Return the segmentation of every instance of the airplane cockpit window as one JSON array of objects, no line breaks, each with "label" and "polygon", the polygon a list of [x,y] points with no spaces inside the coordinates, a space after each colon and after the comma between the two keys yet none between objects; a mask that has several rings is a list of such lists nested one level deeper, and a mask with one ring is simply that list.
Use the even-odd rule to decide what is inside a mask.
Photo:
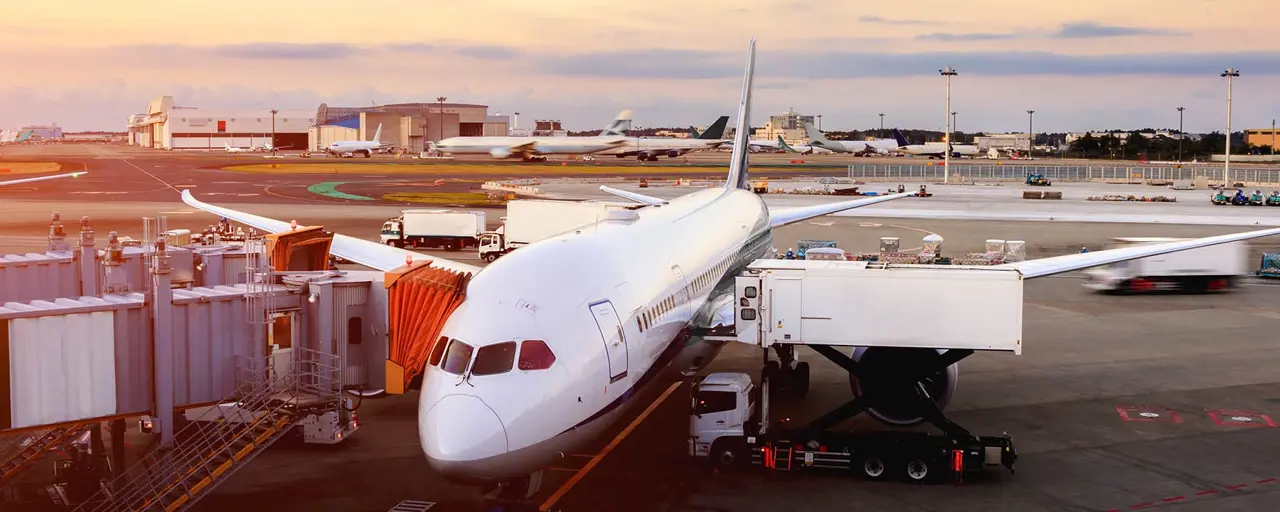
[{"label": "airplane cockpit window", "polygon": [[441,367],[442,371],[457,375],[462,375],[470,362],[474,349],[471,345],[456,339],[453,339],[446,351]]},{"label": "airplane cockpit window", "polygon": [[432,348],[428,363],[429,366],[438,366],[443,356],[446,347],[448,343],[448,338],[442,335]]},{"label": "airplane cockpit window", "polygon": [[540,340],[525,340],[521,342],[518,364],[518,368],[525,371],[542,370],[548,369],[552,366],[556,359],[554,354],[544,341]]},{"label": "airplane cockpit window", "polygon": [[477,376],[492,375],[505,373],[511,370],[515,361],[516,343],[512,341],[499,343],[480,347],[471,368],[471,374]]}]

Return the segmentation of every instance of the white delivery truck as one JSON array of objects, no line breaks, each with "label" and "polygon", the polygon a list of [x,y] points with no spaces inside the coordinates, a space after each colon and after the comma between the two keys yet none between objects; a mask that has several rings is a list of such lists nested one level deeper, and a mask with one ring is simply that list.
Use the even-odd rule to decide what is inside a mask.
[{"label": "white delivery truck", "polygon": [[386,220],[381,231],[381,243],[398,247],[414,247],[443,248],[453,251],[477,245],[480,234],[486,230],[486,212],[481,212],[428,209],[403,210],[400,216]]},{"label": "white delivery truck", "polygon": [[[1085,287],[1100,292],[1134,292],[1171,291],[1194,292],[1224,291],[1234,287],[1240,276],[1247,273],[1246,265],[1248,246],[1243,242],[1232,242],[1112,264],[1085,271],[1086,278]],[[1146,245],[1188,240],[1181,238],[1144,237],[1113,238],[1119,247]]]},{"label": "white delivery truck", "polygon": [[624,203],[526,199],[509,201],[503,226],[494,231],[480,234],[479,257],[489,262],[521,246],[533,243],[604,219],[608,211],[629,209],[639,206],[633,203]]}]

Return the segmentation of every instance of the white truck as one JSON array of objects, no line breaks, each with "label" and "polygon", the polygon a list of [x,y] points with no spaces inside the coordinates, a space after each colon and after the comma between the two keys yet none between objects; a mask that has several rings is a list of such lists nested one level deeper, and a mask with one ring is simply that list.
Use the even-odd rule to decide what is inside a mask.
[{"label": "white truck", "polygon": [[[865,262],[760,259],[735,278],[732,321],[723,316],[718,326],[695,330],[707,341],[745,344],[777,352],[777,361],[766,359],[757,385],[747,373],[713,373],[692,386],[687,454],[721,468],[755,466],[777,471],[820,469],[855,471],[870,479],[902,478],[912,481],[967,481],[1001,465],[1013,472],[1017,456],[1010,436],[976,436],[946,417],[944,410],[956,388],[959,361],[978,351],[1022,353],[1023,279],[1016,270],[911,265],[899,266]],[[808,364],[798,361],[796,348],[800,344],[847,370],[854,399],[803,425],[770,414],[776,399],[803,400],[809,386]],[[867,432],[832,428],[862,412],[894,428],[929,423],[943,434],[898,430]]]},{"label": "white truck", "polygon": [[604,219],[608,211],[633,208],[638,205],[630,203],[620,203],[531,199],[509,201],[503,225],[494,231],[481,233],[478,252],[481,259],[491,262],[521,246],[533,243]]},{"label": "white truck", "polygon": [[481,233],[486,231],[486,212],[433,209],[413,209],[402,211],[400,216],[386,220],[380,234],[382,243],[398,247],[414,247],[443,248],[453,251],[477,245]]},{"label": "white truck", "polygon": [[[1246,274],[1248,246],[1243,242],[1232,242],[1113,264],[1085,271],[1086,280],[1083,286],[1095,291],[1107,293],[1122,293],[1164,291],[1174,291],[1195,293],[1225,291],[1235,287],[1240,276]],[[1119,247],[1147,245],[1185,240],[1181,238],[1147,237],[1112,238]]]}]

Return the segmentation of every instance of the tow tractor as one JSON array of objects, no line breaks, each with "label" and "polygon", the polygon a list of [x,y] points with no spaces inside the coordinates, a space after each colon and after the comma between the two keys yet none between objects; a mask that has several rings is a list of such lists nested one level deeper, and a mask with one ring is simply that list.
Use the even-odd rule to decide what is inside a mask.
[{"label": "tow tractor", "polygon": [[1046,178],[1043,174],[1035,173],[1031,173],[1027,175],[1025,183],[1031,186],[1051,186],[1051,181]]},{"label": "tow tractor", "polygon": [[[1018,272],[976,267],[895,266],[858,261],[761,260],[752,263],[736,280],[733,325],[714,327],[699,333],[708,341],[746,343],[765,349],[759,387],[744,373],[713,373],[693,385],[688,454],[722,468],[757,466],[772,470],[833,469],[857,471],[871,479],[904,478],[914,482],[972,480],[991,468],[1003,466],[1013,473],[1017,455],[1010,435],[977,436],[947,418],[942,412],[955,388],[959,361],[979,350],[1021,353],[1022,280]],[[804,345],[848,371],[854,399],[801,427],[770,415],[770,398],[803,399],[809,388],[809,364],[798,361],[797,346]],[[844,421],[864,412],[881,422],[902,428],[928,422],[942,434],[900,431],[856,432],[831,429]],[[770,348],[777,354],[777,361],[770,360]],[[851,356],[837,347],[851,348]]]}]

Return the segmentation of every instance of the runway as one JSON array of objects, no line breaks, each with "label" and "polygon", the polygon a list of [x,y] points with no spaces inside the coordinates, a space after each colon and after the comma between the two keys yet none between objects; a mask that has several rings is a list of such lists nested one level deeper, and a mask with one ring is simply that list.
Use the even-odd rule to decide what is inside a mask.
[{"label": "runway", "polygon": [[[865,482],[847,475],[825,476],[762,472],[711,473],[686,456],[688,389],[679,388],[557,503],[556,511],[770,511],[779,509],[945,511],[1030,510],[1111,511],[1177,506],[1182,510],[1266,510],[1280,495],[1280,461],[1269,448],[1280,444],[1280,351],[1272,335],[1280,329],[1280,285],[1249,279],[1233,294],[1197,296],[1110,297],[1087,293],[1076,273],[1026,282],[1023,355],[977,355],[960,363],[960,385],[947,414],[977,435],[1011,434],[1020,453],[1017,474],[961,487]],[[382,221],[406,207],[406,203],[338,199],[306,191],[317,182],[444,179],[431,174],[381,177],[247,174],[220,170],[222,156],[180,155],[128,148],[40,146],[50,159],[89,166],[91,174],[72,182],[51,182],[18,192],[0,189],[0,253],[42,251],[51,210],[61,210],[69,239],[77,236],[79,216],[87,215],[100,241],[109,230],[140,238],[142,216],[166,215],[171,228],[200,229],[218,219],[181,204],[175,189],[186,184],[203,201],[375,240]],[[1250,229],[1249,218],[1271,224],[1280,209],[1209,206],[1204,191],[1181,192],[1138,187],[1144,194],[1178,194],[1178,203],[1095,203],[1079,196],[1124,186],[1093,185],[1061,188],[1065,199],[1057,202],[1020,200],[1021,184],[1000,187],[928,186],[934,197],[905,199],[860,210],[860,216],[828,216],[785,227],[774,236],[782,251],[803,239],[833,240],[848,251],[875,251],[880,237],[896,236],[910,249],[928,232],[944,236],[943,253],[979,252],[988,238],[1025,240],[1030,258],[1094,250],[1116,236],[1204,236]],[[344,444],[332,447],[278,445],[269,449],[192,509],[198,511],[270,508],[285,511],[386,511],[404,499],[435,502],[432,512],[482,511],[479,493],[443,482],[428,468],[417,437],[417,393],[364,401],[359,411],[361,430]],[[846,374],[809,350],[800,353],[813,367],[809,399],[782,412],[802,422],[850,399]],[[709,370],[759,373],[759,352],[752,347],[727,347]],[[542,187],[563,197],[603,197],[595,183],[552,183]],[[616,430],[582,453],[568,455],[560,470],[576,470],[614,438]],[[844,198],[769,194],[770,205],[798,205]],[[1280,236],[1251,243],[1251,267],[1262,251],[1280,251]],[[689,188],[649,187],[643,193],[672,198]],[[434,254],[483,266],[473,252]],[[548,493],[567,480],[572,471],[552,471]],[[858,430],[883,428],[863,418],[847,425]],[[367,189],[339,186],[344,193],[365,193]],[[6,147],[6,159],[27,158]],[[488,215],[494,228],[501,208]]]}]

